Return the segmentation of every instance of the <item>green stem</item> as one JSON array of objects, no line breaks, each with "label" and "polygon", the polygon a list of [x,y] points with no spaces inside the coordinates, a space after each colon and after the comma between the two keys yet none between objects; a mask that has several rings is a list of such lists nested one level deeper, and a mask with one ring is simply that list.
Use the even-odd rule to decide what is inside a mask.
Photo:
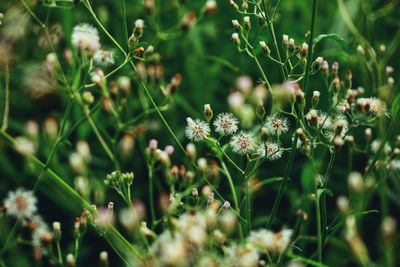
[{"label": "green stem", "polygon": [[[229,186],[231,191],[234,204],[234,207],[239,216],[240,216],[240,208],[237,195],[235,186],[233,180],[227,167],[223,160],[221,160],[221,165],[228,180]],[[241,241],[243,238],[243,231],[241,223],[239,223],[239,235]]]},{"label": "green stem", "polygon": [[313,44],[314,32],[316,16],[317,0],[313,0],[312,5],[312,13],[310,31],[308,43],[309,51],[307,60],[306,64],[305,77],[303,81],[303,90],[305,93],[305,95],[307,95],[308,89],[309,79],[310,73],[311,63],[313,56],[314,49]]},{"label": "green stem", "polygon": [[5,67],[5,97],[4,104],[3,117],[1,129],[4,131],[6,130],[8,126],[9,108],[9,70],[9,66],[8,62],[6,62]]},{"label": "green stem", "polygon": [[[316,207],[317,231],[317,246],[318,262],[322,263],[322,245],[323,241],[322,226],[321,214],[320,199],[318,193],[318,189],[316,185],[316,193],[315,199],[316,197],[315,203]],[[322,194],[322,198],[323,196],[325,194]]]},{"label": "green stem", "polygon": [[150,225],[154,226],[156,219],[155,207],[154,202],[154,182],[153,171],[153,167],[151,163],[150,165],[148,165],[149,186],[149,197],[151,216],[152,224]]},{"label": "green stem", "polygon": [[280,203],[282,199],[286,184],[289,177],[290,171],[291,173],[292,165],[294,160],[296,148],[297,144],[298,136],[296,133],[294,138],[288,162],[286,166],[284,174],[282,184],[281,182],[277,197],[275,200],[273,208],[271,212],[271,214],[267,222],[266,227],[267,229],[270,228],[276,215],[276,213],[279,207]]}]

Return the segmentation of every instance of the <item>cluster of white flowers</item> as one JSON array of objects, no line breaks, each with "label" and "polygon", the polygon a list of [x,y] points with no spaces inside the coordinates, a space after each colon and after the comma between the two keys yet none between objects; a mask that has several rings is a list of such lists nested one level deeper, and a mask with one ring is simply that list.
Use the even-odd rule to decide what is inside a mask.
[{"label": "cluster of white flowers", "polygon": [[4,203],[5,213],[9,216],[14,217],[22,221],[22,225],[29,229],[31,233],[32,237],[32,242],[36,247],[40,247],[52,241],[53,236],[47,224],[43,220],[41,216],[37,215],[37,200],[35,196],[33,191],[26,190],[19,187],[17,190],[9,192],[3,203]]}]

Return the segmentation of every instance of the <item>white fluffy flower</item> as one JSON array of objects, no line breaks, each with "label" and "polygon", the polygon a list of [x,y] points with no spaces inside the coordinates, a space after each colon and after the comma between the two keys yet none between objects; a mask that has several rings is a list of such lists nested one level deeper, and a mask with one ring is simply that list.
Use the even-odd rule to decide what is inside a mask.
[{"label": "white fluffy flower", "polygon": [[217,116],[217,117],[213,124],[215,127],[215,131],[222,135],[227,135],[235,133],[238,129],[238,123],[239,123],[236,117],[231,113],[222,113]]},{"label": "white fluffy flower", "polygon": [[257,154],[262,158],[267,157],[269,161],[270,160],[273,161],[278,159],[282,157],[283,152],[280,148],[280,146],[278,143],[270,141],[269,141],[264,144],[260,146],[257,150]]},{"label": "white fluffy flower", "polygon": [[287,248],[290,242],[293,231],[289,229],[285,229],[279,232],[275,233],[265,229],[261,229],[256,231],[252,231],[247,239],[247,241],[254,245],[254,246],[262,251],[266,250],[271,253],[283,253]]},{"label": "white fluffy flower", "polygon": [[289,128],[289,126],[287,118],[276,116],[274,117],[268,117],[266,122],[265,125],[266,128],[270,134],[279,135],[280,135],[287,132]]},{"label": "white fluffy flower", "polygon": [[7,197],[4,201],[4,205],[6,208],[6,214],[10,216],[17,217],[28,218],[32,217],[37,210],[37,200],[32,191],[28,191],[24,189],[20,188],[15,191],[9,192]]},{"label": "white fluffy flower", "polygon": [[86,23],[76,25],[73,29],[71,40],[72,38],[72,44],[81,51],[85,51],[93,52],[99,49],[100,47],[100,40],[98,32],[98,30],[94,27]]},{"label": "white fluffy flower", "polygon": [[[377,153],[381,145],[381,141],[377,139],[373,141],[372,140],[371,147],[372,152]],[[392,150],[391,146],[387,143],[385,143],[383,150],[383,151],[385,154],[389,154]]]},{"label": "white fluffy flower", "polygon": [[255,148],[255,142],[253,138],[250,133],[242,131],[241,132],[235,135],[231,138],[230,144],[234,152],[244,155],[244,154],[248,154],[253,152]]},{"label": "white fluffy flower", "polygon": [[370,98],[370,111],[376,115],[378,116],[382,116],[386,114],[387,109],[385,103],[381,100],[377,98],[373,97],[374,98]]},{"label": "white fluffy flower", "polygon": [[114,64],[115,63],[114,59],[114,55],[112,51],[102,50],[97,50],[94,55],[93,59],[96,64],[102,66],[109,66]]},{"label": "white fluffy flower", "polygon": [[208,125],[205,121],[198,120],[194,120],[190,118],[187,118],[187,126],[185,131],[186,135],[190,140],[195,141],[195,142],[200,141],[207,137],[210,133],[210,129]]}]

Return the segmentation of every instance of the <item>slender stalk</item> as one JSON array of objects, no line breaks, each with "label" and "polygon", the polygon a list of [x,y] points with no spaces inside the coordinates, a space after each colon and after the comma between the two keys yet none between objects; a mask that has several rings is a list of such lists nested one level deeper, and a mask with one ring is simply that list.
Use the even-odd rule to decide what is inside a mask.
[{"label": "slender stalk", "polygon": [[149,185],[149,197],[151,216],[152,224],[150,225],[154,226],[156,219],[155,207],[154,202],[154,181],[153,170],[153,166],[149,164],[148,167]]},{"label": "slender stalk", "polygon": [[5,67],[5,97],[4,104],[3,117],[1,129],[4,131],[8,128],[9,107],[9,77],[10,75],[9,70],[9,66],[8,62],[6,62]]},{"label": "slender stalk", "polygon": [[[240,216],[240,208],[237,195],[235,186],[231,175],[223,160],[221,160],[221,165],[223,169],[228,180],[229,186],[231,191],[234,204],[234,207],[239,216]],[[243,238],[243,231],[241,223],[239,223],[239,235],[241,241]]]},{"label": "slender stalk", "polygon": [[[318,194],[318,189],[316,186],[316,197],[315,201],[316,211],[316,217],[317,223],[316,221],[317,227],[317,246],[318,262],[322,262],[322,247],[323,241],[322,224],[321,215],[320,198]],[[323,197],[324,194],[323,193],[321,197]]]},{"label": "slender stalk", "polygon": [[289,158],[288,163],[287,163],[284,174],[282,184],[281,182],[277,197],[275,200],[274,205],[269,218],[266,225],[266,228],[270,228],[276,215],[278,209],[283,196],[283,195],[288,178],[291,171],[293,162],[295,155],[296,148],[298,137],[297,133],[294,138]]},{"label": "slender stalk", "polygon": [[307,60],[305,74],[302,87],[304,92],[306,96],[308,91],[308,86],[310,73],[311,63],[313,56],[314,49],[313,44],[314,32],[316,16],[317,0],[313,0],[312,5],[312,13],[310,31],[308,43],[309,51]]},{"label": "slender stalk", "polygon": [[[158,115],[161,120],[171,136],[178,146],[182,152],[186,155],[187,153],[181,142],[179,140],[174,133],[166,120],[158,107],[150,93],[149,89],[144,81],[140,81],[140,83],[154,108],[155,108]],[[99,20],[93,10],[88,0],[85,0],[84,3],[89,12],[92,16],[96,23],[100,28],[106,35],[110,40],[118,49],[125,57],[127,57],[127,53],[125,51],[121,46],[115,39],[107,30],[104,26]],[[132,61],[130,61],[130,65],[134,72],[137,73],[136,67]]]}]

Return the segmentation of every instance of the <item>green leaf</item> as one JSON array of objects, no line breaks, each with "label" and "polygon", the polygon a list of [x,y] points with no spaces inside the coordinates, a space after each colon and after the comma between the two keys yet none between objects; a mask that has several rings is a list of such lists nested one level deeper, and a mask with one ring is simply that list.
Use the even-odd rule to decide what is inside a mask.
[{"label": "green leaf", "polygon": [[396,119],[400,116],[399,111],[400,113],[400,93],[398,93],[394,100],[392,104],[391,111],[391,113],[393,120],[398,120]]},{"label": "green leaf", "polygon": [[314,173],[313,166],[311,162],[308,162],[304,167],[301,176],[301,185],[304,192],[310,193],[314,191],[315,189],[315,178]]},{"label": "green leaf", "polygon": [[321,195],[325,193],[327,195],[331,197],[333,197],[333,193],[330,189],[324,188],[320,188],[322,189],[318,189],[317,192],[317,196],[319,199]]},{"label": "green leaf", "polygon": [[332,34],[322,34],[316,37],[313,41],[313,48],[320,42],[326,39],[330,39],[338,43],[343,49],[347,49],[348,44],[347,43],[343,38],[338,35],[334,33],[330,33]]}]

